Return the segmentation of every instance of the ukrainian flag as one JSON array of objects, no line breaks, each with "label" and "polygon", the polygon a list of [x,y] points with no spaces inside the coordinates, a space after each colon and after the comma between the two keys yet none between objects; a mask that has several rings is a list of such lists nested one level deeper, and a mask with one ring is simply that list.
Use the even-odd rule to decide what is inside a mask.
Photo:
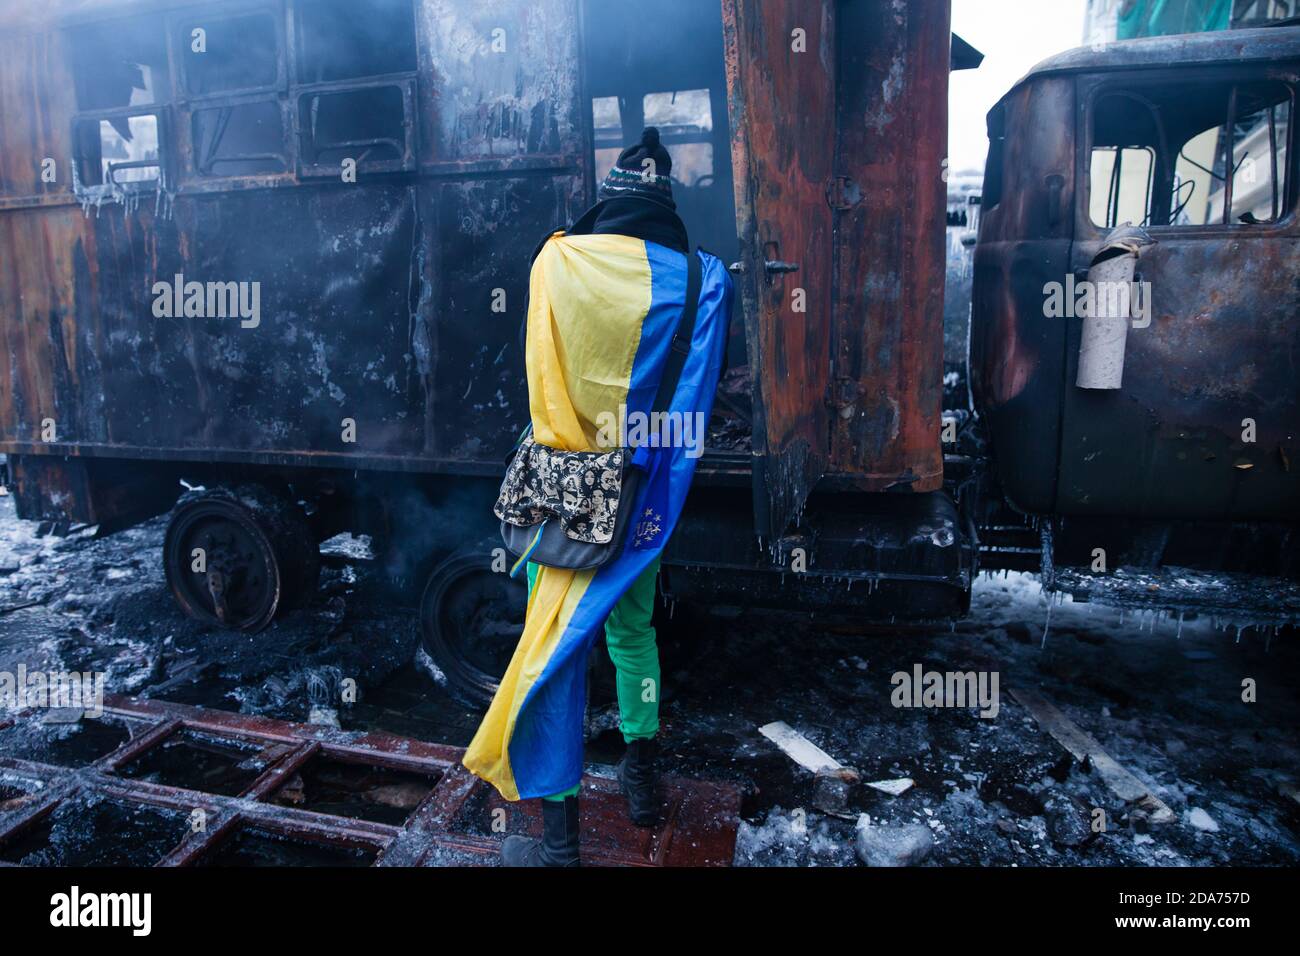
[{"label": "ukrainian flag", "polygon": [[[554,235],[544,246],[531,272],[526,361],[534,440],[554,448],[573,451],[600,450],[597,435],[609,415],[651,411],[670,343],[684,304],[687,276],[685,256],[665,247],[623,235]],[[599,568],[582,572],[542,567],[528,602],[524,632],[495,697],[464,757],[464,765],[510,800],[540,797],[570,789],[581,780],[586,660],[611,608],[662,550],[680,515],[697,461],[682,447],[643,448],[636,460],[647,471],[634,500],[619,503],[634,509],[621,555]],[[732,281],[721,261],[701,251],[702,285],[691,349],[668,410],[687,415],[699,412],[707,423],[724,356],[731,310]]]}]

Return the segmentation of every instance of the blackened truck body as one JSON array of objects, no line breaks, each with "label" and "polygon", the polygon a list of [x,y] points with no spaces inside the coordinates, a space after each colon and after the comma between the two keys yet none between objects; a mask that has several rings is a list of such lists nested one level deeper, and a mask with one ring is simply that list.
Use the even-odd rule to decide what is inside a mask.
[{"label": "blackened truck body", "polygon": [[[1178,566],[1293,578],[1300,575],[1300,459],[1300,239],[1295,112],[1300,66],[1300,25],[1292,21],[1273,27],[1144,39],[1070,51],[1045,61],[1003,97],[988,116],[990,143],[976,251],[969,362],[972,389],[988,443],[990,478],[1017,513],[1042,516],[1052,566]],[[1144,228],[1152,242],[1143,246],[1133,270],[1133,310],[1114,388],[1079,387],[1087,309],[1079,308],[1094,259],[1125,221]]]},{"label": "blackened truck body", "polygon": [[[163,557],[172,589],[185,611],[253,632],[314,588],[318,542],[343,530],[366,534],[390,578],[421,604],[427,647],[458,687],[482,696],[517,633],[498,609],[518,606],[518,586],[500,572],[491,507],[507,455],[529,417],[520,340],[529,253],[540,236],[583,211],[620,147],[653,124],[674,156],[674,193],[693,240],[731,263],[739,291],[729,359],[692,498],[665,560],[664,593],[695,600],[847,610],[874,619],[946,619],[965,611],[976,566],[1053,558],[1029,529],[1092,500],[1112,519],[1267,519],[1278,535],[1295,519],[1296,475],[1270,459],[1215,479],[1215,504],[1184,490],[1156,509],[1118,493],[1144,477],[1117,451],[1098,466],[1070,435],[1072,401],[1068,329],[1033,318],[1027,282],[1086,261],[1096,240],[1073,226],[1084,172],[1074,92],[1109,74],[1105,59],[1027,79],[1008,100],[1004,150],[1003,198],[984,220],[975,291],[976,396],[991,428],[992,469],[973,419],[949,435],[942,410],[946,96],[954,59],[947,0],[896,3],[819,0],[667,0],[651,7],[566,0],[246,0],[200,3],[64,0],[7,12],[0,36],[0,332],[0,451],[7,453],[21,518],[113,530],[171,510]],[[1170,427],[1220,432],[1238,388],[1268,405],[1261,431],[1284,452],[1294,431],[1296,346],[1295,149],[1274,150],[1287,172],[1278,222],[1215,234],[1170,268],[1180,315],[1195,321],[1217,274],[1255,295],[1268,335],[1243,334],[1230,345],[1258,374],[1211,380]],[[1234,74],[1295,89],[1296,32],[1236,35]],[[1188,345],[1176,334],[1145,360],[1177,366]],[[1078,412],[1112,422],[1118,441],[1133,439],[1115,406]],[[1235,239],[1272,249],[1265,276]],[[1169,71],[1177,67],[1178,46],[1156,50]]]}]

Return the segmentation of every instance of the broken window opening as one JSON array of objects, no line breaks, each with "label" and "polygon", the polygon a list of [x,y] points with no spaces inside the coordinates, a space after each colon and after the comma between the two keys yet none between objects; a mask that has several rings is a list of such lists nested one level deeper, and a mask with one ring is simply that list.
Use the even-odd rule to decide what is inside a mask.
[{"label": "broken window opening", "polygon": [[[325,0],[296,7],[295,43],[298,81],[317,85],[296,90],[300,160],[299,173],[305,175],[336,175],[347,160],[355,161],[356,171],[387,172],[413,169],[415,164],[413,105],[416,49],[413,9],[410,0],[365,0],[359,17],[355,4],[344,0]],[[400,82],[357,84],[349,81],[364,77],[398,75],[405,76]]]},{"label": "broken window opening", "polygon": [[200,174],[234,176],[286,172],[289,166],[285,148],[284,125],[280,104],[273,99],[248,103],[227,105],[194,111],[192,119],[192,128],[195,170]]},{"label": "broken window opening", "polygon": [[1203,225],[1219,221],[1222,215],[1214,216],[1210,206],[1210,195],[1216,189],[1222,189],[1224,171],[1219,159],[1222,155],[1220,148],[1221,128],[1216,125],[1193,136],[1180,148],[1175,161],[1174,195],[1170,221],[1178,225]]},{"label": "broken window opening", "polygon": [[643,123],[660,129],[661,140],[670,151],[673,158],[672,177],[675,189],[679,184],[688,188],[704,188],[711,186],[714,173],[712,133],[712,102],[709,89],[694,89],[645,94],[642,101]]},{"label": "broken window opening", "polygon": [[622,110],[618,96],[601,96],[592,99],[595,177],[597,181],[602,180],[613,166],[619,154],[625,146],[621,115]]},{"label": "broken window opening", "polygon": [[1091,160],[1091,176],[1094,183],[1107,183],[1106,191],[1095,191],[1092,195],[1091,217],[1095,224],[1111,229],[1123,223],[1147,226],[1153,185],[1154,151],[1146,147],[1120,147],[1107,146],[1093,148]]},{"label": "broken window opening", "polygon": [[412,0],[364,0],[359,4],[354,0],[318,0],[312,3],[298,4],[295,10],[298,79],[306,84],[416,71],[416,46]]},{"label": "broken window opening", "polygon": [[1223,196],[1232,195],[1229,221],[1253,224],[1275,222],[1280,219],[1284,200],[1291,118],[1291,104],[1289,100],[1272,102],[1266,94],[1263,102],[1249,91],[1239,91],[1237,108],[1232,125],[1232,189],[1224,191]]},{"label": "broken window opening", "polygon": [[79,186],[152,187],[161,179],[160,126],[158,113],[141,113],[99,118],[84,118],[76,121],[75,152]]},{"label": "broken window opening", "polygon": [[171,100],[171,87],[164,31],[160,19],[154,17],[131,19],[70,29],[68,34],[72,55],[74,84],[78,108],[85,112],[154,105]]},{"label": "broken window opening", "polygon": [[1266,224],[1281,221],[1290,211],[1289,143],[1292,135],[1293,91],[1287,84],[1276,82],[1181,85],[1177,87],[1114,91],[1099,96],[1094,104],[1090,183],[1089,217],[1094,224],[1107,229],[1127,221],[1147,226],[1198,227],[1231,224]]},{"label": "broken window opening", "polygon": [[276,85],[282,75],[277,18],[268,11],[220,18],[204,18],[185,21],[178,35],[185,88],[190,94],[198,96],[270,88]]},{"label": "broken window opening", "polygon": [[298,115],[303,173],[335,175],[345,160],[355,160],[357,170],[385,171],[411,168],[413,162],[412,123],[410,119],[413,92],[409,83],[308,91],[298,95]]}]

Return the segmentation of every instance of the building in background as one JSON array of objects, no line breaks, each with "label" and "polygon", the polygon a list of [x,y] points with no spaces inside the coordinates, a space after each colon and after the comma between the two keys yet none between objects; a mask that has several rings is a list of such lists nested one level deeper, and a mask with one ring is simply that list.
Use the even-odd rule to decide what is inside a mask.
[{"label": "building in background", "polygon": [[[983,173],[982,168],[950,171],[947,175],[946,266],[944,308],[944,410],[967,409],[969,404],[966,376],[966,355],[969,326],[973,269],[973,250],[977,236]],[[952,71],[978,69],[985,55],[954,33],[952,39],[950,66]]]},{"label": "building in background", "polygon": [[1262,25],[1268,22],[1300,16],[1300,0],[1089,0],[1086,12],[1083,39],[1086,45],[1142,37],[1191,33]]},{"label": "building in background", "polygon": [[982,170],[951,173],[947,181],[946,262],[944,313],[944,410],[967,409],[969,404],[966,375],[966,364],[973,276],[973,251],[977,239],[983,177]]}]

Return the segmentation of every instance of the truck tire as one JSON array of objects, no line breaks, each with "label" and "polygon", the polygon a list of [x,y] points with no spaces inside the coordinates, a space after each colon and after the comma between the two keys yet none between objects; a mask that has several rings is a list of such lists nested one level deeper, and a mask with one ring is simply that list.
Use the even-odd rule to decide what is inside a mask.
[{"label": "truck tire", "polygon": [[189,491],[175,505],[164,537],[163,552],[164,569],[168,586],[181,609],[191,618],[252,634],[264,629],[280,611],[303,604],[316,591],[320,565],[319,550],[304,512],[290,497],[262,486],[251,484]]},{"label": "truck tire", "polygon": [[445,680],[445,687],[457,701],[474,709],[483,709],[490,703],[522,632],[527,599],[527,583],[522,574],[513,580],[504,570],[493,570],[493,561],[502,566],[502,545],[499,538],[491,538],[457,549],[431,571],[421,599],[420,614],[422,647]]}]

